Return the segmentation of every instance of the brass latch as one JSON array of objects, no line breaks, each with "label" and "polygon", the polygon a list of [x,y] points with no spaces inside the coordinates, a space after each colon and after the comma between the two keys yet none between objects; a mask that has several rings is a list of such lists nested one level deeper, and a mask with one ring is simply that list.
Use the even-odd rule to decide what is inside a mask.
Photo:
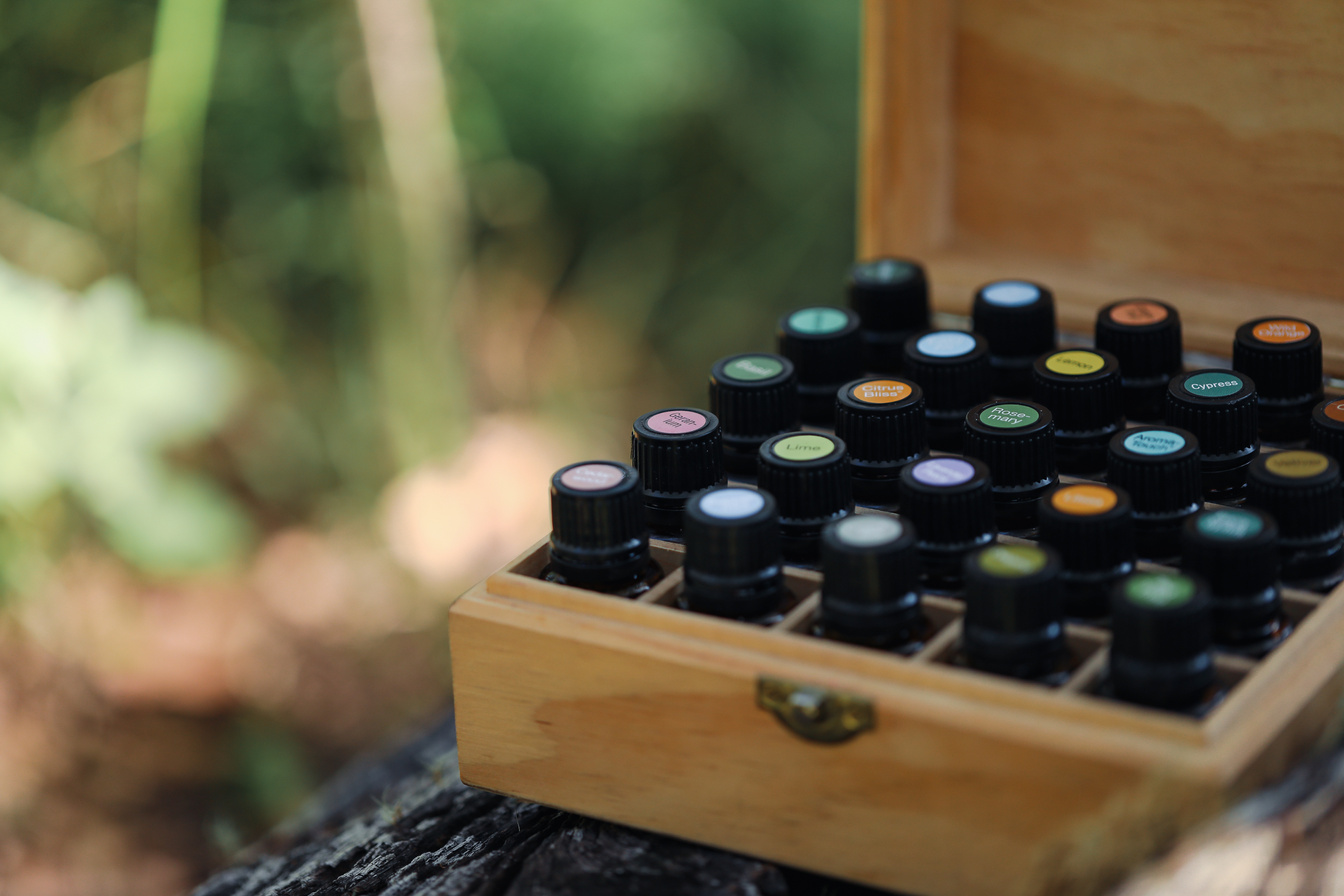
[{"label": "brass latch", "polygon": [[759,676],[757,687],[757,705],[772,712],[781,723],[800,737],[814,742],[832,744],[843,742],[875,726],[875,713],[871,701],[864,697],[797,683],[769,676]]}]

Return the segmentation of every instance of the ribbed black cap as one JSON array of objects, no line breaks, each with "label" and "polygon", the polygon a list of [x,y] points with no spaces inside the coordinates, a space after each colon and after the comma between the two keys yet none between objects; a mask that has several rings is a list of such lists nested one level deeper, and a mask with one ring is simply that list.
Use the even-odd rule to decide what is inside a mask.
[{"label": "ribbed black cap", "polygon": [[1111,485],[1085,483],[1059,486],[1041,502],[1039,517],[1039,540],[1053,547],[1060,554],[1065,570],[1083,573],[1108,571],[1135,559],[1133,509],[1130,497],[1124,489]]},{"label": "ribbed black cap", "polygon": [[628,465],[611,461],[584,461],[561,468],[551,478],[550,497],[552,521],[550,557],[568,577],[586,580],[611,572],[616,579],[625,574],[633,574],[649,560],[648,533],[641,481],[638,472]]},{"label": "ribbed black cap", "polygon": [[1052,351],[1056,345],[1055,305],[1052,292],[1041,284],[1015,280],[999,280],[982,286],[975,295],[972,307],[972,328],[987,341],[991,354],[995,356],[1033,359],[1042,353]]},{"label": "ribbed black cap", "polygon": [[1182,568],[1204,577],[1215,597],[1253,594],[1273,586],[1277,579],[1279,564],[1277,524],[1272,516],[1256,507],[1203,509],[1185,521],[1182,534]]},{"label": "ribbed black cap", "polygon": [[783,356],[765,353],[750,353],[727,356],[713,365],[709,383],[709,410],[719,418],[725,446],[740,452],[750,452],[751,466],[754,470],[756,447],[769,436],[798,429],[798,398],[796,373],[792,362]]},{"label": "ribbed black cap", "polygon": [[1282,626],[1282,603],[1277,584],[1280,566],[1278,528],[1273,517],[1261,510],[1249,508],[1219,508],[1201,511],[1185,521],[1182,533],[1182,569],[1200,575],[1209,583],[1212,599],[1215,642],[1235,648],[1253,648],[1271,645]]},{"label": "ribbed black cap", "polygon": [[1125,577],[1114,586],[1112,601],[1112,631],[1110,681],[1117,697],[1133,702],[1174,709],[1189,708],[1199,703],[1213,683],[1211,603],[1207,585],[1197,576],[1181,573],[1141,572]]},{"label": "ribbed black cap", "polygon": [[1244,323],[1237,329],[1233,347],[1233,368],[1254,378],[1262,400],[1319,401],[1322,389],[1323,371],[1321,335],[1312,323],[1299,319],[1276,317],[1266,317]]},{"label": "ribbed black cap", "polygon": [[1199,439],[1202,456],[1213,457],[1243,453],[1258,446],[1258,412],[1256,384],[1249,376],[1227,369],[1199,369],[1173,377],[1167,389],[1166,423],[1191,431]]},{"label": "ribbed black cap", "polygon": [[988,398],[990,393],[990,372],[988,347],[984,339],[975,334],[952,330],[930,330],[912,336],[905,344],[905,374],[923,388],[928,409],[962,411]]},{"label": "ribbed black cap", "polygon": [[767,492],[741,487],[723,487],[702,492],[687,501],[684,529],[686,552],[684,567],[685,585],[682,593],[689,609],[737,618],[761,617],[777,608],[785,596],[778,509],[775,499]]},{"label": "ribbed black cap", "polygon": [[721,483],[724,478],[722,435],[719,420],[713,413],[693,408],[670,408],[646,413],[634,422],[631,440],[632,463],[642,478],[646,495],[657,498],[685,498],[694,493]]},{"label": "ribbed black cap", "polygon": [[961,544],[975,541],[983,535],[995,531],[994,510],[989,467],[975,458],[936,457],[919,461],[906,467],[901,474],[900,498],[903,515],[912,520],[918,531],[922,542],[938,544]]},{"label": "ribbed black cap", "polygon": [[853,264],[849,270],[848,293],[851,307],[859,315],[864,331],[912,333],[929,327],[928,284],[924,268],[914,261],[892,257],[883,257]]},{"label": "ribbed black cap", "polygon": [[1139,426],[1118,433],[1111,439],[1108,452],[1107,480],[1129,492],[1135,511],[1141,514],[1162,514],[1191,512],[1203,504],[1201,480],[1200,443],[1193,433],[1180,428],[1165,426]]},{"label": "ribbed black cap", "polygon": [[838,391],[835,415],[835,432],[849,447],[851,461],[857,465],[871,466],[888,465],[900,467],[927,453],[928,445],[924,392],[918,384],[903,378],[864,378],[848,383]]},{"label": "ribbed black cap", "polygon": [[1172,305],[1152,299],[1129,299],[1109,304],[1098,311],[1095,326],[1095,346],[1114,354],[1121,366],[1123,379],[1142,381],[1154,378],[1168,378],[1180,372],[1182,363],[1182,334],[1179,313]]},{"label": "ribbed black cap", "polygon": [[1327,455],[1344,465],[1344,399],[1332,397],[1323,400],[1316,405],[1311,414],[1308,438],[1308,448]]},{"label": "ribbed black cap", "polygon": [[1057,670],[1065,651],[1063,586],[1060,581],[1061,561],[1051,548],[1041,545],[994,545],[974,551],[965,558],[965,615],[963,621],[963,645],[970,666],[989,672],[1023,678],[1039,678]]},{"label": "ribbed black cap", "polygon": [[1265,510],[1278,522],[1281,540],[1288,542],[1308,542],[1337,533],[1344,521],[1344,492],[1341,488],[1341,465],[1332,458],[1318,452],[1302,450],[1289,450],[1262,455],[1251,463],[1247,479],[1247,505]]},{"label": "ribbed black cap", "polygon": [[[797,310],[783,316],[779,322],[778,337],[779,353],[792,361],[795,367],[802,401],[800,408],[804,420],[831,413],[834,392],[840,385],[862,374],[860,324],[859,316],[851,310],[826,306],[817,306]],[[813,407],[824,397],[824,408]]]},{"label": "ribbed black cap", "polygon": [[782,522],[797,521],[827,521],[850,512],[853,508],[851,475],[847,447],[838,437],[822,433],[796,432],[773,437],[762,444],[758,457],[758,486],[776,497]]},{"label": "ribbed black cap", "polygon": [[1053,410],[1057,431],[1069,433],[1098,431],[1123,423],[1120,366],[1114,355],[1102,350],[1071,349],[1040,355],[1033,364],[1033,400]]},{"label": "ribbed black cap", "polygon": [[823,529],[821,544],[821,566],[823,575],[821,607],[823,625],[849,635],[876,639],[895,632],[913,630],[922,618],[919,591],[920,562],[915,529],[906,518],[881,514],[851,515]]},{"label": "ribbed black cap", "polygon": [[1042,486],[1057,479],[1055,456],[1055,428],[1053,415],[1049,408],[1032,402],[999,401],[983,403],[971,409],[965,417],[964,454],[984,460],[990,470],[995,490]]}]

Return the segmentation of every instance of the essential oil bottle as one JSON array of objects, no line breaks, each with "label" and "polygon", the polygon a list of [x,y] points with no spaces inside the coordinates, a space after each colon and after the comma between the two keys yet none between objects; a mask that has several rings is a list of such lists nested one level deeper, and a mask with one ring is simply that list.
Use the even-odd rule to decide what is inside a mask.
[{"label": "essential oil bottle", "polygon": [[1152,299],[1128,299],[1109,304],[1099,311],[1095,323],[1095,346],[1114,355],[1121,365],[1121,385],[1126,419],[1132,421],[1159,422],[1163,419],[1166,389],[1171,377],[1180,373],[1182,368],[1182,331],[1179,313],[1172,305]]},{"label": "essential oil bottle", "polygon": [[631,599],[645,593],[665,575],[657,562],[651,558],[641,482],[638,473],[630,466],[612,461],[586,461],[566,466],[553,475],[550,488],[552,523],[548,564],[539,575],[544,580]]},{"label": "essential oil bottle", "polygon": [[1248,476],[1247,507],[1256,507],[1270,514],[1278,523],[1282,582],[1294,587],[1325,592],[1344,580],[1344,491],[1341,484],[1341,467],[1337,461],[1318,452],[1303,450],[1286,450],[1263,455],[1252,464]]},{"label": "essential oil bottle", "polygon": [[859,316],[853,310],[823,306],[813,306],[793,311],[780,319],[777,336],[779,353],[790,360],[796,369],[800,419],[805,423],[821,426],[831,426],[836,391],[839,387],[862,374],[862,341]]},{"label": "essential oil bottle", "polygon": [[835,432],[849,447],[854,496],[867,503],[890,505],[897,503],[900,471],[906,466],[926,456],[929,451],[923,390],[908,378],[861,378],[838,390],[835,413]]},{"label": "essential oil bottle", "polygon": [[650,528],[656,533],[674,535],[681,531],[686,502],[694,493],[725,483],[724,457],[720,422],[714,414],[695,408],[667,408],[642,415],[634,422],[631,438],[631,461],[643,481],[645,506]]},{"label": "essential oil bottle", "polygon": [[1039,500],[1058,483],[1055,455],[1055,429],[1052,412],[1045,406],[1026,401],[985,402],[967,412],[964,424],[964,454],[982,459],[990,469],[998,529],[1002,531],[1027,531],[1037,526]]},{"label": "essential oil bottle", "polygon": [[969,554],[965,562],[965,615],[963,621],[963,653],[968,665],[981,671],[1054,685],[1061,684],[1067,678],[1068,654],[1065,637],[1063,588],[1058,576],[1062,567],[1057,553],[1042,545],[992,545]]},{"label": "essential oil bottle", "polygon": [[1182,569],[1202,576],[1209,585],[1212,602],[1214,640],[1221,647],[1255,657],[1264,656],[1292,630],[1283,611],[1278,579],[1280,566],[1277,523],[1269,514],[1252,507],[1205,509],[1188,519],[1183,528]]},{"label": "essential oil bottle", "polygon": [[815,563],[819,553],[821,532],[824,526],[853,513],[852,477],[847,448],[843,440],[827,433],[796,432],[774,437],[763,443],[759,451],[757,480],[760,488],[771,493],[778,503],[782,544],[785,557],[793,562]]},{"label": "essential oil bottle", "polygon": [[1072,349],[1042,355],[1033,363],[1033,401],[1051,409],[1054,415],[1057,463],[1061,472],[1075,474],[1092,474],[1105,469],[1108,444],[1112,436],[1125,426],[1120,367],[1115,357],[1108,352]]},{"label": "essential oil bottle", "polygon": [[990,471],[984,463],[976,459],[955,457],[932,457],[907,466],[901,473],[900,501],[903,515],[913,522],[918,532],[918,544],[926,587],[936,591],[957,592],[962,587],[963,561],[967,553],[993,542],[997,534]]},{"label": "essential oil bottle", "polygon": [[725,469],[730,472],[754,474],[760,444],[776,434],[798,430],[799,420],[797,379],[793,363],[783,356],[765,353],[748,353],[724,357],[713,365],[709,383],[709,410],[718,417],[721,426]]},{"label": "essential oil bottle", "polygon": [[1308,321],[1292,318],[1267,317],[1250,321],[1237,328],[1233,346],[1233,368],[1253,378],[1258,388],[1260,439],[1272,445],[1288,445],[1300,443],[1307,437],[1309,417],[1313,408],[1323,398],[1323,370],[1322,343],[1319,330]]},{"label": "essential oil bottle", "polygon": [[1180,554],[1182,523],[1202,508],[1200,444],[1193,434],[1177,427],[1159,426],[1139,426],[1117,434],[1111,440],[1108,455],[1108,481],[1126,490],[1132,500],[1136,549],[1140,557],[1158,562],[1173,562]]},{"label": "essential oil bottle", "polygon": [[1056,350],[1057,334],[1054,299],[1050,290],[1038,283],[1016,280],[1000,280],[985,285],[978,290],[972,304],[972,328],[986,340],[989,350],[992,394],[1001,397],[1030,397],[1032,385],[1032,365],[1039,355]]},{"label": "essential oil bottle", "polygon": [[1212,655],[1212,618],[1209,591],[1202,579],[1186,573],[1142,572],[1125,577],[1114,587],[1112,603],[1112,638],[1108,679],[1103,690],[1119,700],[1198,716],[1204,714],[1219,698]]},{"label": "essential oil bottle", "polygon": [[769,493],[743,487],[731,486],[711,489],[694,496],[687,504],[684,529],[686,549],[681,605],[688,609],[719,616],[749,620],[762,620],[778,613],[788,601],[780,541],[779,516],[776,501]]},{"label": "essential oil bottle", "polygon": [[1053,547],[1061,555],[1062,567],[1060,578],[1064,588],[1066,615],[1086,620],[1104,619],[1110,613],[1110,591],[1115,582],[1134,571],[1136,561],[1133,508],[1128,493],[1113,485],[1082,483],[1059,486],[1041,502],[1039,532],[1040,541]]},{"label": "essential oil bottle", "polygon": [[990,398],[990,369],[988,345],[980,335],[954,330],[931,330],[912,336],[905,345],[904,363],[906,375],[923,389],[929,442],[933,448],[945,451],[960,452],[962,447],[963,423],[967,410]]},{"label": "essential oil bottle", "polygon": [[1165,414],[1167,424],[1192,432],[1199,441],[1202,488],[1207,501],[1236,505],[1245,499],[1247,470],[1259,453],[1257,388],[1255,382],[1244,374],[1230,370],[1205,368],[1191,371],[1172,378],[1168,387]]},{"label": "essential oil bottle", "polygon": [[824,637],[905,653],[916,651],[925,639],[929,624],[923,613],[919,590],[920,563],[915,529],[906,518],[881,514],[852,515],[827,526],[822,535],[821,564],[823,576],[820,617],[815,633]]},{"label": "essential oil bottle", "polygon": [[848,292],[851,308],[860,316],[863,347],[863,368],[866,373],[876,375],[898,375],[902,370],[904,341],[915,333],[929,328],[928,285],[924,268],[915,261],[892,257],[883,257],[856,263],[850,269]]}]

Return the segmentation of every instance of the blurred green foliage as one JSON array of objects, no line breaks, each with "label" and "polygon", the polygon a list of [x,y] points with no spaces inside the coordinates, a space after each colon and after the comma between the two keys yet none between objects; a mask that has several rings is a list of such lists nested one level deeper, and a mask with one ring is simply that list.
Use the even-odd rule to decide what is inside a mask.
[{"label": "blurred green foliage", "polygon": [[[854,251],[858,1],[784,4],[760,0],[428,0],[457,156],[441,162],[465,198],[457,221],[425,237],[443,250],[444,267],[419,280],[409,276],[416,238],[397,209],[415,198],[394,188],[399,157],[367,63],[369,17],[396,15],[394,4],[300,0],[231,0],[222,9],[185,0],[55,0],[0,6],[0,256],[85,294],[63,332],[88,352],[63,373],[112,401],[91,409],[82,386],[43,406],[23,408],[22,425],[0,433],[0,490],[46,494],[58,482],[73,490],[113,547],[147,568],[172,569],[229,554],[246,540],[232,499],[161,462],[165,444],[209,436],[216,447],[202,462],[262,524],[365,511],[389,477],[411,462],[451,451],[465,429],[440,423],[512,406],[509,391],[482,385],[478,324],[505,300],[481,287],[484,268],[516,265],[541,285],[548,310],[607,320],[606,337],[647,360],[646,376],[615,384],[631,417],[650,401],[702,401],[704,375],[715,356],[771,345],[776,316],[792,304],[841,301],[840,278]],[[21,378],[28,336],[47,326],[7,273],[0,301],[13,306],[0,371]],[[191,60],[218,50],[212,84]],[[589,361],[612,348],[577,334]],[[186,326],[227,343],[233,367],[208,338],[192,336]],[[187,281],[199,285],[200,304],[179,301]],[[163,128],[145,132],[146,95]],[[104,449],[42,447],[90,438]],[[152,504],[158,523],[129,522]],[[167,131],[178,141],[165,149],[150,142]],[[145,291],[147,319],[130,281]],[[221,431],[223,408],[237,408]]]}]

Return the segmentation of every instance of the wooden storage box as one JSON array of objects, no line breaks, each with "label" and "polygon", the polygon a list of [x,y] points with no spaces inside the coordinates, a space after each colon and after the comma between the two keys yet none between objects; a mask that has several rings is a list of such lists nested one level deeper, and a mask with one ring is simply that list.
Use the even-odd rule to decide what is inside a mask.
[{"label": "wooden storage box", "polygon": [[[1282,773],[1337,722],[1344,688],[1344,596],[1291,593],[1286,600],[1298,626],[1284,646],[1259,663],[1221,655],[1218,668],[1233,690],[1204,720],[1115,703],[1088,692],[1105,665],[1108,632],[1082,625],[1069,628],[1077,668],[1060,690],[969,672],[948,661],[959,634],[960,602],[930,597],[925,603],[940,632],[912,659],[808,636],[818,602],[816,573],[791,571],[797,606],[768,628],[703,616],[673,607],[680,580],[679,547],[656,542],[655,553],[673,573],[643,599],[628,601],[540,581],[544,541],[456,601],[450,629],[462,777],[473,785],[866,883],[931,896],[1084,893],[1105,885],[1237,795]],[[1001,277],[1029,277],[1054,287],[1063,329],[1089,333],[1097,306],[1140,294],[1169,300],[1181,309],[1189,347],[1227,355],[1237,323],[1271,311],[1312,318],[1324,332],[1327,370],[1344,373],[1344,13],[1326,2],[1121,4],[1086,0],[1034,0],[1028,3],[869,0],[865,8],[861,253],[915,256],[926,261],[939,308],[964,314],[979,283]]]}]

